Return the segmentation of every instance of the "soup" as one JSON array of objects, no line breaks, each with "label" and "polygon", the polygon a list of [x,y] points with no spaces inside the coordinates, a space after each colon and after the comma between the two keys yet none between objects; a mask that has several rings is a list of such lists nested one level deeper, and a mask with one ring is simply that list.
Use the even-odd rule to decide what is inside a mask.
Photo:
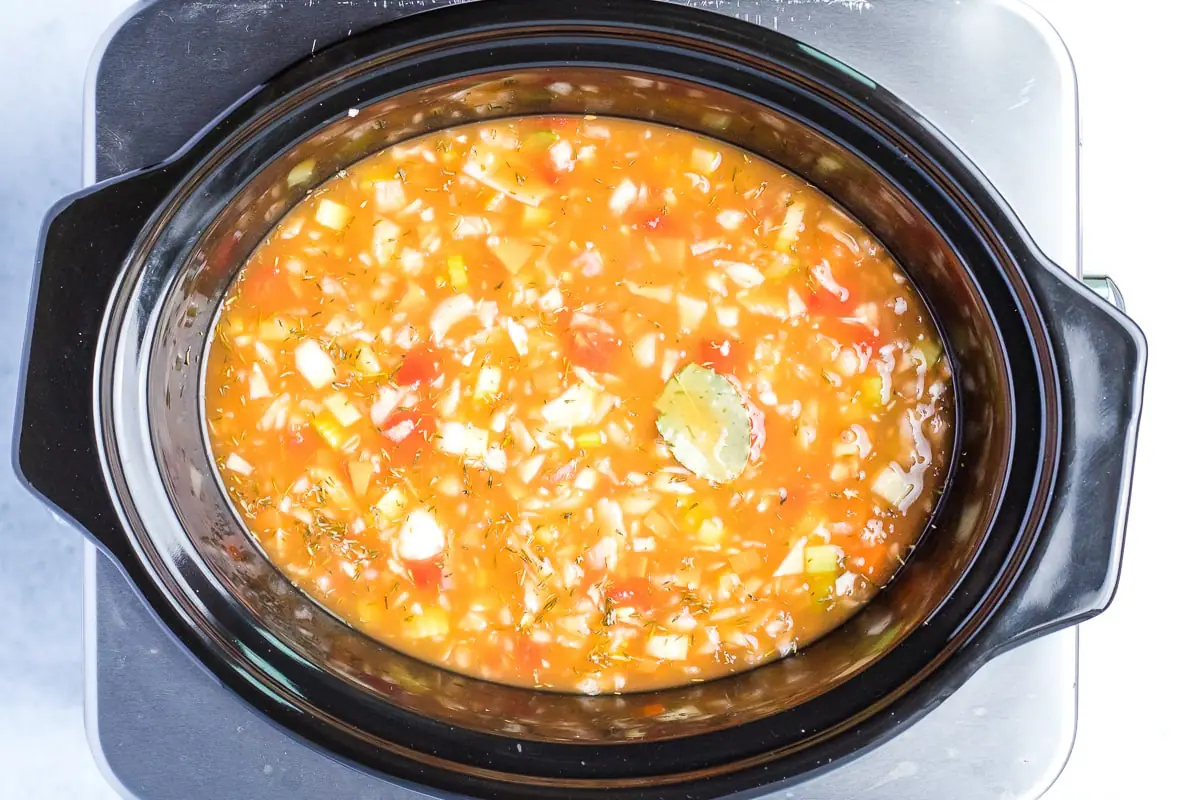
[{"label": "soup", "polygon": [[[714,678],[786,655],[839,625],[892,578],[927,525],[948,469],[953,438],[950,372],[927,308],[884,248],[818,190],[771,163],[697,134],[635,121],[579,116],[508,119],[447,129],[367,157],[310,193],[257,248],[225,298],[207,357],[205,412],[214,460],[233,504],[270,559],[295,583],[349,624],[412,656],[487,680],[582,693],[634,691]],[[314,164],[296,166],[288,181],[308,181]]]}]

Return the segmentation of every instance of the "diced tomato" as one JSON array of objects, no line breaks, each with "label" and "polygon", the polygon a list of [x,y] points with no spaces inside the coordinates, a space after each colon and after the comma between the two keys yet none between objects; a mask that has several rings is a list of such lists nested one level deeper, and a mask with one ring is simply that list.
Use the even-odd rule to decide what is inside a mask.
[{"label": "diced tomato", "polygon": [[522,636],[516,640],[514,648],[514,662],[519,670],[527,674],[535,670],[542,669],[542,663],[544,659],[546,650],[545,646],[534,642],[526,636]]},{"label": "diced tomato", "polygon": [[405,566],[414,585],[419,589],[440,588],[443,578],[442,567],[435,560],[417,562],[413,561],[404,561]]},{"label": "diced tomato", "polygon": [[640,216],[634,218],[631,226],[638,230],[645,232],[649,231],[660,234],[665,234],[675,231],[678,226],[673,222],[671,216],[661,207],[643,212]]},{"label": "diced tomato", "polygon": [[804,301],[809,314],[815,316],[841,316],[849,313],[850,299],[843,300],[838,296],[823,288],[819,287],[810,291]]},{"label": "diced tomato", "polygon": [[557,185],[561,180],[561,175],[548,154],[534,159],[534,168],[539,178],[546,183],[550,185]]},{"label": "diced tomato", "polygon": [[382,443],[392,463],[403,465],[411,464],[419,451],[427,447],[436,428],[433,415],[417,410],[397,408],[390,413],[380,427]]},{"label": "diced tomato", "polygon": [[[845,344],[856,345],[872,351],[877,350],[881,343],[881,337],[878,331],[866,324],[853,318],[841,317],[827,317],[819,321],[821,331]],[[845,313],[849,313],[849,309],[845,309]]]},{"label": "diced tomato", "polygon": [[705,339],[699,344],[696,360],[700,365],[709,367],[719,373],[736,374],[745,363],[745,356],[743,346],[739,341],[728,338]]},{"label": "diced tomato", "polygon": [[564,334],[567,358],[575,365],[592,371],[603,372],[607,370],[620,345],[620,341],[606,324],[574,314]]},{"label": "diced tomato", "polygon": [[267,304],[278,300],[281,294],[289,297],[294,294],[283,266],[256,265],[248,268],[237,290],[244,304],[251,305]]},{"label": "diced tomato", "polygon": [[652,592],[652,587],[648,579],[636,577],[617,579],[607,588],[606,596],[616,607],[631,607],[640,611],[646,611],[651,607],[653,599]]},{"label": "diced tomato", "polygon": [[399,386],[412,386],[430,382],[440,374],[440,359],[435,351],[428,347],[417,347],[407,353],[404,357],[401,364],[392,374],[391,378],[392,382]]},{"label": "diced tomato", "polygon": [[284,440],[289,456],[296,461],[301,461],[305,460],[314,453],[320,443],[311,426],[306,423],[300,426],[289,427],[285,433]]}]

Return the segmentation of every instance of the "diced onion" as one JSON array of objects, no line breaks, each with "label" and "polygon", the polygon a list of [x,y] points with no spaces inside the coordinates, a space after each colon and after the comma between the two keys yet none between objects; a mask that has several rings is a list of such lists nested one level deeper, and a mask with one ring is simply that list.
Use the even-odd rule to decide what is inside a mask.
[{"label": "diced onion", "polygon": [[664,634],[651,636],[646,642],[646,652],[650,657],[665,660],[687,660],[689,648],[689,637],[681,634]]},{"label": "diced onion", "polygon": [[445,535],[434,516],[424,509],[417,509],[410,513],[403,524],[397,540],[397,556],[408,561],[424,561],[434,558],[444,550],[446,542]]},{"label": "diced onion", "polygon": [[635,359],[640,366],[647,368],[652,367],[656,359],[657,339],[657,334],[652,332],[644,335],[633,345],[633,354]]},{"label": "diced onion", "polygon": [[406,204],[406,199],[403,181],[397,179],[376,181],[374,185],[374,196],[376,208],[381,211],[398,211],[404,208]]},{"label": "diced onion", "polygon": [[435,343],[440,345],[451,328],[456,324],[473,315],[475,311],[475,301],[467,295],[459,294],[445,300],[434,309],[430,319],[430,328]]},{"label": "diced onion", "polygon": [[297,369],[313,388],[320,389],[333,382],[336,376],[334,363],[315,340],[306,339],[297,346],[295,353]]},{"label": "diced onion", "polygon": [[253,467],[244,459],[236,453],[231,453],[226,459],[225,465],[229,470],[242,475],[250,475],[253,471]]},{"label": "diced onion", "polygon": [[609,202],[609,208],[616,214],[623,214],[633,203],[637,197],[638,193],[638,188],[632,181],[626,178],[615,188]]}]

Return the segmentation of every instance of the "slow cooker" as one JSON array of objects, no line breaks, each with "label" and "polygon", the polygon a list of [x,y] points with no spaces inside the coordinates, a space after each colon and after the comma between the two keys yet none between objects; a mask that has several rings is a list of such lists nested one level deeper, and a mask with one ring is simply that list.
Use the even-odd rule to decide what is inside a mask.
[{"label": "slow cooker", "polygon": [[[994,189],[952,143],[869,78],[784,36],[706,12],[647,2],[493,2],[423,13],[346,40],[288,70],[245,98],[167,162],[67,197],[51,211],[44,230],[22,391],[17,463],[29,486],[81,525],[124,570],[162,622],[227,686],[283,726],[341,759],[402,781],[488,797],[706,797],[761,787],[823,770],[905,729],[995,655],[1029,637],[1078,622],[1104,609],[1115,592],[1145,363],[1145,341],[1133,323],[1044,259]],[[589,113],[651,120],[713,135],[777,161],[837,199],[891,249],[934,310],[946,340],[958,388],[959,443],[955,475],[925,538],[895,582],[846,625],[798,654],[732,678],[649,694],[583,697],[486,684],[410,659],[352,630],[296,589],[267,561],[226,504],[205,446],[200,410],[201,352],[223,292],[249,252],[306,190],[285,180],[294,165],[313,158],[318,181],[373,151],[429,131],[476,119],[545,113]],[[562,79],[593,89],[563,97],[546,89]]]}]

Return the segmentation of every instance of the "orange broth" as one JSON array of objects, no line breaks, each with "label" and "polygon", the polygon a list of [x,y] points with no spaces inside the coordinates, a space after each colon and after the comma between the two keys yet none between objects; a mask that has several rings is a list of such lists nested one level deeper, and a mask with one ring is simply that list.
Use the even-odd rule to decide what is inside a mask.
[{"label": "orange broth", "polygon": [[235,508],[269,557],[291,580],[347,623],[406,653],[463,673],[512,684],[588,693],[647,689],[708,679],[748,668],[796,650],[840,624],[891,579],[925,528],[946,475],[953,438],[950,372],[927,308],[881,244],[816,189],[770,162],[697,134],[641,122],[593,117],[528,117],[460,126],[403,143],[364,159],[313,191],[260,243],[225,298],[207,360],[205,411],[215,462]]}]

